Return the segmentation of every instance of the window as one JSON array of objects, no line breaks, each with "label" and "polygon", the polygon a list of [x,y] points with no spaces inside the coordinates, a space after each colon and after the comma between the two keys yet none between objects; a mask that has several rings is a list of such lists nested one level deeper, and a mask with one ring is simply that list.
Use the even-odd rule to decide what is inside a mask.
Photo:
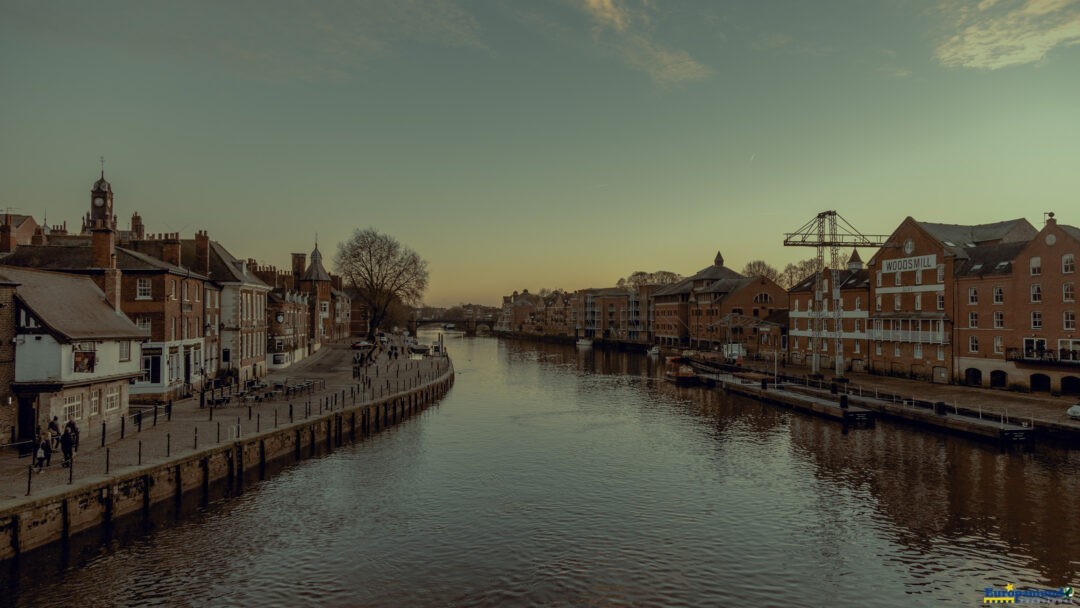
[{"label": "window", "polygon": [[939,264],[937,267],[937,283],[944,283],[945,273],[945,268],[944,264]]},{"label": "window", "polygon": [[799,309],[799,301],[796,297],[793,302],[793,311],[798,311]]},{"label": "window", "polygon": [[969,312],[968,318],[969,328],[978,328],[978,312]]},{"label": "window", "polygon": [[882,355],[882,346],[881,342],[875,342],[875,354],[879,356]]},{"label": "window", "polygon": [[1063,330],[1076,330],[1076,311],[1068,310],[1063,312]]},{"label": "window", "polygon": [[170,299],[175,300],[176,298],[176,280],[169,280],[169,295]]},{"label": "window", "polygon": [[1074,254],[1070,253],[1062,256],[1062,272],[1066,274],[1075,273],[1075,259]]},{"label": "window", "polygon": [[189,286],[187,282],[182,283],[182,297],[184,301],[189,301]]},{"label": "window", "polygon": [[944,351],[944,347],[940,344],[937,348],[937,360],[939,361],[943,361],[945,357]]},{"label": "window", "polygon": [[1040,284],[1032,284],[1030,287],[1030,302],[1035,303],[1042,303],[1042,293]]},{"label": "window", "polygon": [[1063,302],[1070,303],[1074,302],[1075,300],[1074,284],[1070,282],[1067,282],[1062,285],[1062,292]]},{"label": "window", "polygon": [[856,354],[860,354],[861,352],[861,341],[856,340],[854,343],[854,351],[852,351]]},{"label": "window", "polygon": [[894,297],[894,311],[898,311],[901,310],[901,295],[899,294],[895,294]]},{"label": "window", "polygon": [[150,317],[141,316],[136,318],[136,324],[139,329],[143,330],[148,333],[150,333],[152,328],[152,323]]},{"label": "window", "polygon": [[978,338],[975,336],[969,336],[969,352],[973,353],[977,353],[979,349]]},{"label": "window", "polygon": [[91,416],[100,415],[100,396],[101,392],[98,390],[91,390],[90,404],[89,415]]},{"label": "window", "polygon": [[65,420],[71,419],[80,420],[83,414],[82,395],[81,393],[74,395],[69,395],[64,398],[63,415]]},{"label": "window", "polygon": [[72,344],[73,356],[73,367],[72,371],[75,373],[93,373],[95,369],[96,358],[95,343],[91,342],[83,342]]},{"label": "window", "polygon": [[978,295],[977,288],[971,286],[968,290],[968,301],[969,305],[974,305],[978,303]]},{"label": "window", "polygon": [[881,288],[882,284],[882,270],[881,272],[880,270],[876,272],[876,286]]},{"label": "window", "polygon": [[936,296],[936,307],[938,311],[943,311],[945,307],[945,297],[943,293],[938,293]]},{"label": "window", "polygon": [[921,285],[922,283],[922,270],[920,269],[915,272],[915,284],[917,285]]},{"label": "window", "polygon": [[922,358],[923,355],[922,350],[922,344],[917,342],[913,346],[914,355],[913,353],[914,358]]},{"label": "window", "polygon": [[1001,311],[995,311],[993,314],[993,328],[1004,328],[1004,313]]},{"label": "window", "polygon": [[898,271],[894,273],[894,285],[896,286],[900,286],[901,284],[901,272]]},{"label": "window", "polygon": [[124,362],[131,360],[131,341],[124,340],[119,342],[119,361]]},{"label": "window", "polygon": [[1004,300],[1004,295],[1003,288],[999,286],[995,286],[993,289],[993,304],[1003,304]]},{"label": "window", "polygon": [[1042,329],[1042,315],[1041,311],[1031,311],[1031,329]]},{"label": "window", "polygon": [[863,331],[862,328],[862,320],[860,319],[855,319],[854,322],[854,332],[856,333],[860,333]]},{"label": "window", "polygon": [[120,408],[120,387],[115,386],[106,389],[105,406],[106,411],[112,411]]},{"label": "window", "polygon": [[1030,258],[1029,264],[1030,276],[1037,276],[1041,275],[1041,258],[1037,256]]},{"label": "window", "polygon": [[147,300],[152,298],[151,285],[150,279],[144,278],[139,278],[137,281],[137,285],[136,300]]},{"label": "window", "polygon": [[921,294],[916,294],[914,297],[915,310],[917,311],[921,311],[922,310],[921,301]]},{"label": "window", "polygon": [[854,300],[854,310],[861,310],[861,296],[856,296]]},{"label": "window", "polygon": [[201,285],[197,283],[194,286],[194,298],[196,302],[200,302],[201,293]]},{"label": "window", "polygon": [[1000,354],[1004,352],[1003,343],[1003,338],[1000,336],[994,336],[993,341],[994,354]]},{"label": "window", "polygon": [[898,343],[894,343],[894,357],[900,357],[901,355],[901,347],[900,343],[896,342]]}]

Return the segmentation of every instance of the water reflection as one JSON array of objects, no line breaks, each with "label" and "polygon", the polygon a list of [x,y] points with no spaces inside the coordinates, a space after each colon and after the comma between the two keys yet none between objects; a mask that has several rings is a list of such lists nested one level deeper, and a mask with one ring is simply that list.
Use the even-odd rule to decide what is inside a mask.
[{"label": "water reflection", "polygon": [[843,433],[838,424],[704,388],[679,388],[662,380],[662,361],[635,354],[486,339],[447,340],[459,377],[454,389],[439,407],[360,444],[301,464],[203,511],[188,505],[179,521],[167,516],[113,537],[109,544],[88,541],[66,555],[47,549],[0,575],[9,602],[26,606],[68,605],[75,599],[95,604],[326,605],[334,606],[678,605],[889,606],[979,605],[978,590],[992,583],[1051,586],[1078,583],[1080,516],[1077,455],[1039,447],[1033,454],[1001,453],[983,444],[882,422],[876,428]]}]

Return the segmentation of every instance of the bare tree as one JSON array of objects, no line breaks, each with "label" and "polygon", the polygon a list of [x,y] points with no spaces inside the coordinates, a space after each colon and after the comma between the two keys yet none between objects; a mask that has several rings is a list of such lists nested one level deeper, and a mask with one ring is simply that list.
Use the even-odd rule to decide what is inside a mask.
[{"label": "bare tree", "polygon": [[781,273],[774,267],[763,260],[752,260],[746,264],[742,271],[743,274],[749,277],[764,277],[774,281],[779,279]]},{"label": "bare tree", "polygon": [[816,256],[815,258],[810,258],[794,263],[787,264],[779,275],[778,283],[786,289],[790,289],[811,275],[822,269],[818,263]]},{"label": "bare tree", "polygon": [[669,271],[658,271],[650,273],[643,271],[635,271],[627,277],[621,278],[616,282],[616,287],[633,291],[635,291],[644,285],[657,284],[670,284],[682,280],[682,276]]},{"label": "bare tree", "polygon": [[376,331],[386,319],[393,303],[398,300],[405,305],[415,305],[420,303],[428,281],[427,263],[414,251],[404,246],[391,236],[380,233],[372,227],[364,230],[356,229],[350,239],[339,244],[334,262],[338,273],[342,275],[347,285],[353,288],[354,296],[366,304],[369,316],[369,337],[373,337]]}]

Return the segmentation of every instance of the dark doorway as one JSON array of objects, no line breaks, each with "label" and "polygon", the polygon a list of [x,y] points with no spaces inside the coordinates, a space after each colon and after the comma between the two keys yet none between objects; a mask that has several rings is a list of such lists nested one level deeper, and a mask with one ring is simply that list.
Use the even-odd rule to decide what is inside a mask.
[{"label": "dark doorway", "polygon": [[1044,374],[1032,374],[1030,377],[1030,390],[1033,392],[1050,392],[1051,388],[1050,377]]},{"label": "dark doorway", "polygon": [[1061,379],[1061,393],[1065,395],[1080,395],[1080,378],[1073,376],[1067,376]]},{"label": "dark doorway", "polygon": [[990,373],[990,384],[991,388],[1007,388],[1007,373],[1001,370],[995,370]]},{"label": "dark doorway", "polygon": [[964,381],[966,385],[973,386],[982,386],[982,374],[981,370],[974,368],[969,368],[965,370]]}]

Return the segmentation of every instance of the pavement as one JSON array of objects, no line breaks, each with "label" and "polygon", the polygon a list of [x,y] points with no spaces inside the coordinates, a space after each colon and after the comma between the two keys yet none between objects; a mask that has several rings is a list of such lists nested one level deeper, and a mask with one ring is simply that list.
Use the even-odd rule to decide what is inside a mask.
[{"label": "pavement", "polygon": [[[944,402],[949,405],[983,412],[984,417],[995,417],[1014,422],[1052,423],[1080,430],[1080,421],[1069,419],[1065,412],[1067,408],[1080,402],[1080,396],[1054,396],[1048,393],[1025,393],[1007,390],[943,384],[857,372],[845,372],[844,376],[848,379],[849,392],[862,394],[889,393],[902,397],[934,402]],[[772,375],[774,366],[766,361],[746,361],[743,367]],[[804,376],[810,372],[805,366],[781,366],[778,373],[790,376]],[[827,383],[833,375],[829,369],[824,378]]]},{"label": "pavement", "polygon": [[439,377],[451,367],[447,357],[409,357],[406,353],[392,358],[388,346],[380,347],[373,362],[362,367],[361,378],[353,377],[353,352],[347,344],[328,344],[308,358],[286,369],[269,373],[263,380],[272,387],[278,381],[294,386],[304,381],[312,381],[308,391],[287,397],[283,395],[257,403],[240,403],[234,399],[230,404],[212,408],[199,407],[199,396],[174,402],[171,419],[167,419],[164,407],[159,407],[156,422],[151,412],[144,413],[140,431],[129,415],[122,440],[117,428],[108,432],[103,447],[100,428],[81,428],[79,450],[74,454],[74,468],[63,467],[60,450],[54,451],[50,464],[42,472],[30,471],[31,457],[21,457],[14,451],[0,452],[0,510],[31,500],[66,491],[81,483],[142,466],[155,466],[187,456],[199,449],[234,440],[237,436],[248,437],[289,425],[289,405],[293,406],[295,424],[302,424],[306,416],[316,417],[322,410],[340,410],[344,404],[352,405],[354,392],[357,404],[368,403],[405,391]]}]

